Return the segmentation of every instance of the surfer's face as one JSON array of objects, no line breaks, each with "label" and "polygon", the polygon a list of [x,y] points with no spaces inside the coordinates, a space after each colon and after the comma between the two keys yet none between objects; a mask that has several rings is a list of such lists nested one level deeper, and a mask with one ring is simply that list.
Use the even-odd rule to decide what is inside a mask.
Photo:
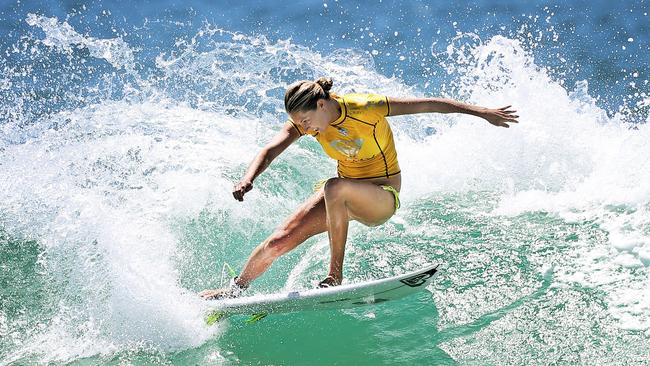
[{"label": "surfer's face", "polygon": [[325,130],[329,124],[329,118],[327,113],[325,100],[322,99],[317,102],[317,108],[313,110],[295,112],[290,114],[292,120],[303,128],[305,132],[310,133],[310,132],[315,133],[321,132]]}]

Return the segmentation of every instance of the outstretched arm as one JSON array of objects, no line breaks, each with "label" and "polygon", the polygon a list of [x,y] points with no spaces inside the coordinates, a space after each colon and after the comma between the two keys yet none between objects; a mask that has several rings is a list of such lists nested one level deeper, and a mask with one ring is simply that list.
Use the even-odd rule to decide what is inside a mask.
[{"label": "outstretched arm", "polygon": [[468,114],[483,118],[493,125],[509,128],[508,123],[518,123],[517,119],[519,116],[515,115],[516,111],[510,109],[510,106],[494,109],[471,105],[450,99],[438,98],[389,98],[390,104],[390,116],[423,113],[459,113]]},{"label": "outstretched arm", "polygon": [[252,189],[254,179],[262,173],[278,155],[284,151],[288,146],[300,137],[299,133],[289,124],[285,124],[281,131],[277,133],[274,137],[258,154],[249,166],[243,178],[235,186],[233,190],[233,197],[239,201],[243,201],[243,195]]}]

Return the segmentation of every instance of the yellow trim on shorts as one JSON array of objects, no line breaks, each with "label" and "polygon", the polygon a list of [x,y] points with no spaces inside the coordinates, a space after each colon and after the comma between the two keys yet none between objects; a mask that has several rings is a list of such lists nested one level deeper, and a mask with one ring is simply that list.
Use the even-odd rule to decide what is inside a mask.
[{"label": "yellow trim on shorts", "polygon": [[388,191],[392,193],[395,199],[395,211],[397,211],[400,207],[399,192],[393,187],[389,185],[381,185],[380,187],[386,191]]}]

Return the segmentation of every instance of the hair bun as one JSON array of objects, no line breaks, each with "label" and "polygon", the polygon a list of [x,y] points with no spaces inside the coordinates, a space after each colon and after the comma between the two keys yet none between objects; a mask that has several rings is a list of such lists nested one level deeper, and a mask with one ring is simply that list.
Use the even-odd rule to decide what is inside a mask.
[{"label": "hair bun", "polygon": [[326,93],[331,89],[333,85],[333,81],[332,78],[328,77],[321,77],[314,82],[318,84],[319,84],[323,89]]}]

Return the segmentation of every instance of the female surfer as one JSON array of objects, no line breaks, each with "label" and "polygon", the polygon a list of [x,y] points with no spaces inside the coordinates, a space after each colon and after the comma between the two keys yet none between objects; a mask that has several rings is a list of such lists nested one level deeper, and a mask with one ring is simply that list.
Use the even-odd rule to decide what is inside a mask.
[{"label": "female surfer", "polygon": [[253,250],[240,275],[232,280],[228,288],[202,291],[199,295],[206,299],[237,297],[255,279],[268,269],[275,259],[295,248],[312,236],[327,231],[330,245],[330,260],[328,276],[319,283],[319,287],[335,286],[341,284],[343,277],[342,273],[349,220],[355,220],[368,226],[375,226],[386,222],[399,208],[399,192],[401,188],[401,176],[391,128],[385,117],[419,113],[464,113],[482,118],[494,126],[509,127],[508,123],[516,123],[518,117],[510,106],[494,109],[470,105],[449,99],[435,98],[395,98],[374,94],[351,94],[339,96],[329,91],[333,84],[331,78],[321,78],[316,81],[299,81],[292,84],[286,90],[284,102],[289,119],[279,133],[263,148],[250,165],[241,181],[235,185],[232,196],[239,201],[243,201],[244,195],[253,188],[253,182],[279,154],[300,137],[307,134],[313,136],[322,146],[326,154],[338,161],[337,176],[329,179],[309,198],[273,233]]}]

